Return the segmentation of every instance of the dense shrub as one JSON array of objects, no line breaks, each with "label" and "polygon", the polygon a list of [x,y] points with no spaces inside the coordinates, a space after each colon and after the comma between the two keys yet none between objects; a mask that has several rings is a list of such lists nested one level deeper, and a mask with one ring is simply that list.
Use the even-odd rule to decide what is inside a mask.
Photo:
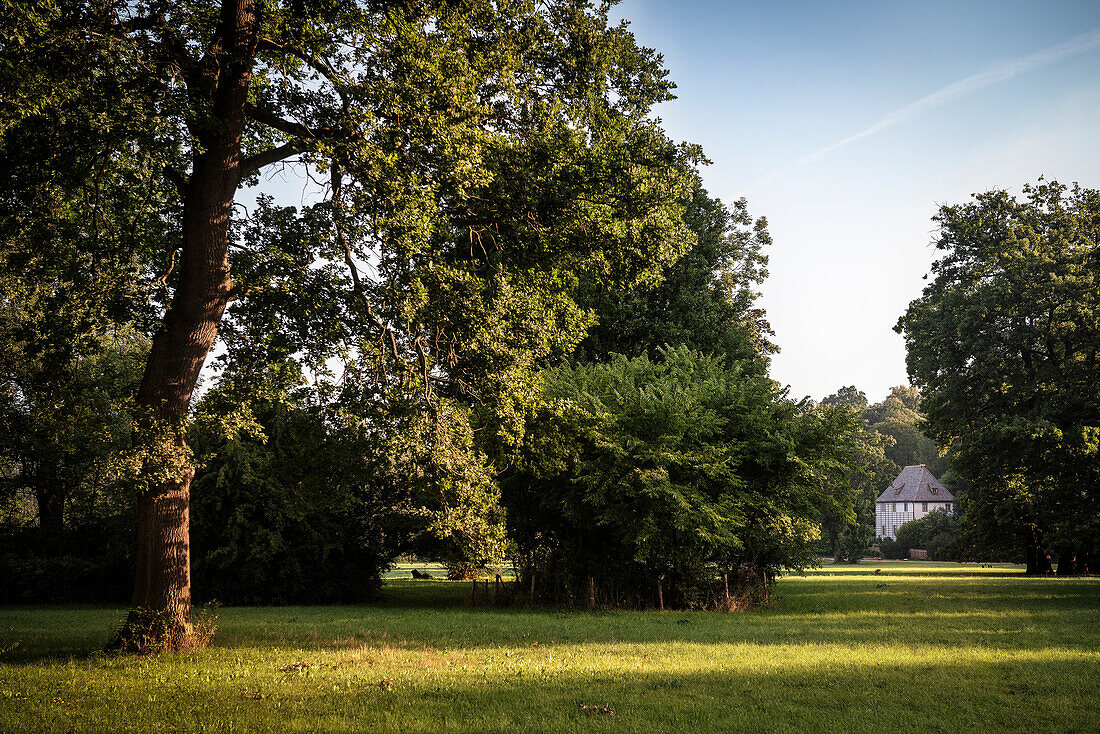
[{"label": "dense shrub", "polygon": [[549,370],[543,375],[544,405],[531,422],[516,468],[505,477],[502,496],[519,553],[521,585],[540,599],[564,603],[637,606],[704,607],[722,602],[725,576],[738,593],[760,589],[781,570],[813,565],[821,512],[851,500],[829,492],[845,469],[842,459],[855,427],[851,412],[826,408],[822,410],[788,400],[773,381],[685,348],[662,349],[659,359],[614,357],[610,363],[568,365]]},{"label": "dense shrub", "polygon": [[922,518],[905,523],[897,529],[896,540],[884,539],[881,545],[885,558],[908,558],[910,549],[915,548],[927,550],[931,560],[959,560],[959,539],[954,516],[940,511],[934,511]]},{"label": "dense shrub", "polygon": [[[193,599],[236,604],[326,603],[363,601],[376,595],[383,570],[401,549],[401,519],[394,509],[402,490],[377,480],[369,464],[370,451],[355,431],[342,428],[321,410],[289,398],[254,402],[246,410],[254,423],[243,430],[229,430],[224,423],[197,423],[190,441],[203,465],[192,483]],[[235,411],[218,405],[218,415],[233,415]],[[217,394],[206,397],[207,402],[226,398]]]},{"label": "dense shrub", "polygon": [[38,527],[4,528],[0,537],[0,603],[59,603],[92,602],[123,603],[128,599],[133,580],[132,551],[133,542],[129,533],[120,532],[109,523],[71,525],[65,528]]}]

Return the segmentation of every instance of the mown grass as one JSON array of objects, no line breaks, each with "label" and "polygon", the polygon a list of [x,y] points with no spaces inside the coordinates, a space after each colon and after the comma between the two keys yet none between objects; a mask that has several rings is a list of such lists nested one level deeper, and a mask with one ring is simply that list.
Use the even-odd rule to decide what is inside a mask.
[{"label": "mown grass", "polygon": [[1097,731],[1100,724],[1100,579],[1023,578],[1018,569],[933,564],[866,564],[832,567],[779,581],[777,606],[749,613],[571,612],[463,606],[470,585],[438,581],[388,580],[385,601],[373,606],[222,609],[215,645],[201,652],[143,658],[94,654],[124,610],[86,607],[0,608],[0,730],[95,731],[615,731]]}]

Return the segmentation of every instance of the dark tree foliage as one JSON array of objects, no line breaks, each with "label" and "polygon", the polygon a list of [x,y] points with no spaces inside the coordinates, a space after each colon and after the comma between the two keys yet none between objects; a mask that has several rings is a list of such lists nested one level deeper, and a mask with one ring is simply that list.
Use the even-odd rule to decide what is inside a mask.
[{"label": "dark tree foliage", "polygon": [[380,585],[380,573],[408,540],[411,499],[407,488],[380,473],[367,435],[341,422],[339,415],[309,402],[305,390],[273,390],[247,399],[228,384],[204,396],[190,438],[200,467],[193,482],[197,490],[192,511],[193,543],[197,598],[233,604],[294,604],[357,602],[372,599]]},{"label": "dark tree foliage", "polygon": [[936,444],[924,431],[924,417],[921,411],[921,396],[916,388],[904,386],[895,386],[884,400],[868,407],[863,412],[863,419],[868,428],[890,438],[885,447],[885,455],[900,469],[906,465],[925,464],[934,475],[945,481],[948,466],[946,458],[940,456]]},{"label": "dark tree foliage", "polygon": [[1072,573],[1094,567],[1100,548],[1100,331],[1100,191],[1042,181],[1024,187],[1020,198],[998,190],[976,195],[969,203],[942,207],[938,215],[940,259],[933,265],[933,279],[896,326],[905,335],[909,375],[921,389],[929,432],[941,446],[950,447],[953,469],[968,485],[960,501],[969,542],[988,549],[1004,549],[1008,544],[1024,550],[1029,573],[1049,571],[1048,552],[1057,555],[1060,573]]},{"label": "dark tree foliage", "polygon": [[722,604],[724,573],[737,593],[754,580],[757,589],[783,569],[807,567],[815,561],[819,519],[826,509],[837,509],[847,500],[828,491],[845,470],[844,459],[856,423],[852,413],[791,402],[773,381],[723,359],[678,347],[659,349],[658,358],[614,356],[610,362],[565,365],[544,372],[544,400],[520,449],[519,465],[505,477],[503,496],[518,552],[521,586],[543,601],[586,605],[700,607]]},{"label": "dark tree foliage", "polygon": [[[6,460],[7,479],[36,494],[36,510],[41,524],[59,529],[64,522],[67,500],[74,488],[92,472],[91,463],[121,449],[128,443],[126,426],[101,432],[92,424],[124,422],[140,375],[130,362],[143,360],[163,289],[153,274],[158,265],[167,266],[166,233],[175,215],[168,191],[150,170],[151,158],[120,142],[116,125],[148,130],[154,123],[127,107],[127,100],[121,90],[90,84],[68,93],[64,107],[47,109],[30,120],[0,121],[0,212],[0,416],[0,461]],[[114,56],[107,50],[102,63]]]},{"label": "dark tree foliage", "polygon": [[125,601],[124,590],[132,580],[134,499],[126,463],[131,427],[129,409],[148,347],[147,340],[127,327],[83,342],[94,345],[94,352],[72,354],[48,372],[26,352],[8,351],[3,370],[0,397],[0,542],[0,600],[11,602]]},{"label": "dark tree foliage", "polygon": [[[891,439],[875,430],[867,428],[865,422],[855,435],[847,461],[848,470],[834,491],[839,497],[849,497],[851,504],[842,506],[843,512],[827,511],[822,518],[822,551],[837,561],[859,562],[875,538],[875,501],[883,489],[898,474],[898,466],[885,455],[891,443]],[[822,405],[851,411],[858,422],[860,416],[854,409],[833,403],[826,398]]]}]

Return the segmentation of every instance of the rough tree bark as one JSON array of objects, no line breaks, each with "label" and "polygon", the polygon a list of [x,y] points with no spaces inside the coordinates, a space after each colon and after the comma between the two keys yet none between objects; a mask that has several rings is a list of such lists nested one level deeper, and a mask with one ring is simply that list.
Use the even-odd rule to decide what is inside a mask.
[{"label": "rough tree bark", "polygon": [[1077,559],[1077,553],[1073,550],[1065,550],[1059,556],[1057,572],[1057,576],[1071,576],[1079,574]]},{"label": "rough tree bark", "polygon": [[1050,560],[1041,542],[1038,531],[1031,530],[1025,540],[1025,575],[1044,575],[1053,572]]},{"label": "rough tree bark", "polygon": [[[179,280],[161,330],[154,339],[138,394],[138,406],[143,410],[146,422],[138,437],[154,454],[173,453],[187,455],[183,424],[203,364],[213,345],[232,289],[228,257],[228,233],[235,192],[240,181],[241,150],[247,101],[257,42],[257,18],[253,0],[223,0],[220,32],[203,59],[184,71],[191,99],[210,106],[205,114],[195,112],[190,131],[198,142],[190,176],[180,189],[184,198]],[[189,516],[190,484],[194,472],[187,461],[171,478],[154,482],[139,499],[136,573],[129,620],[136,624],[142,610],[157,612],[170,628],[168,646],[184,644],[191,631]]]}]

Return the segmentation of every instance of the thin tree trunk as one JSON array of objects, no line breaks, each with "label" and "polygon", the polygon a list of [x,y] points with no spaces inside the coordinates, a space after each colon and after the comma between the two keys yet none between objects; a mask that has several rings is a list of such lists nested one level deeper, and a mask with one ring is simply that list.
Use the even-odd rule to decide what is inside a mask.
[{"label": "thin tree trunk", "polygon": [[60,531],[63,526],[64,504],[65,496],[64,491],[60,489],[55,481],[39,478],[35,486],[35,493],[38,509],[40,528]]},{"label": "thin tree trunk", "polygon": [[[144,609],[162,614],[171,627],[186,636],[190,629],[190,570],[189,515],[190,485],[193,475],[182,425],[204,362],[213,345],[232,289],[228,258],[228,232],[234,196],[240,180],[239,169],[246,103],[257,39],[254,0],[223,0],[221,41],[188,77],[188,90],[193,100],[210,103],[210,114],[191,123],[197,150],[184,194],[179,280],[161,332],[155,336],[136,401],[145,414],[137,437],[153,457],[175,454],[174,477],[156,482],[139,498],[137,560],[132,610]],[[154,457],[146,467],[147,472],[159,468]]]}]

